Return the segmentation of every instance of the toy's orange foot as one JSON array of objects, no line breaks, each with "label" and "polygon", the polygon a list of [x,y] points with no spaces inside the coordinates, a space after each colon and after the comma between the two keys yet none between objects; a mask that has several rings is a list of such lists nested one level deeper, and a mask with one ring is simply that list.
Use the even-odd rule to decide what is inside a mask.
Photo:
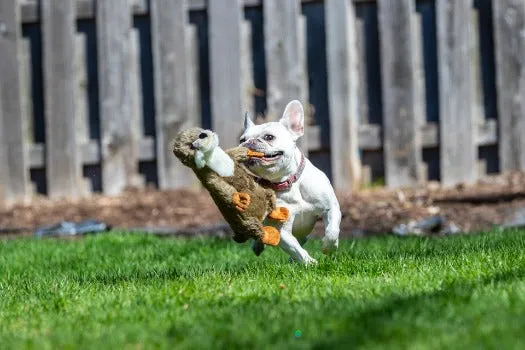
[{"label": "toy's orange foot", "polygon": [[285,207],[276,207],[268,216],[272,219],[273,219],[277,220],[281,222],[285,222],[289,218],[290,214],[288,209]]},{"label": "toy's orange foot", "polygon": [[235,205],[237,210],[242,212],[246,210],[249,206],[251,201],[250,195],[246,193],[239,192],[235,192],[233,195],[232,201],[234,205]]},{"label": "toy's orange foot", "polygon": [[280,241],[280,233],[276,228],[269,226],[264,226],[263,229],[263,236],[261,241],[265,244],[271,245],[274,246],[278,245]]},{"label": "toy's orange foot", "polygon": [[253,151],[248,149],[247,154],[248,157],[255,158],[262,158],[264,157],[264,153],[260,152]]}]

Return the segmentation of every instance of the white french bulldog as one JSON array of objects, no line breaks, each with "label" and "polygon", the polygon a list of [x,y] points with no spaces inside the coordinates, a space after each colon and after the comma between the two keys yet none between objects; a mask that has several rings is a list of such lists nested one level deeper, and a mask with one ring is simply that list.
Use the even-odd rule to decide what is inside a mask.
[{"label": "white french bulldog", "polygon": [[[252,150],[265,153],[265,157],[260,159],[252,159],[246,164],[249,170],[257,176],[261,185],[275,189],[277,198],[277,205],[287,207],[290,212],[290,219],[280,227],[281,236],[280,245],[282,249],[288,253],[293,260],[306,264],[317,263],[303,247],[316,222],[320,218],[324,219],[325,231],[323,242],[323,252],[328,255],[337,249],[339,236],[341,217],[340,207],[333,188],[327,176],[307,159],[306,159],[295,143],[304,133],[304,112],[301,103],[294,99],[286,107],[282,117],[278,122],[269,122],[256,126],[247,113],[245,116],[244,131],[240,139],[240,144]],[[263,243],[254,242],[252,248],[258,256],[265,248]]]}]

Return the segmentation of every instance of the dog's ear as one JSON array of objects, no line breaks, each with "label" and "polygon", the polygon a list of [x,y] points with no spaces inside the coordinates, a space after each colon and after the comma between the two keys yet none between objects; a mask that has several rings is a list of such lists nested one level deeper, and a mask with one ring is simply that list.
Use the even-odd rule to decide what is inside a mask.
[{"label": "dog's ear", "polygon": [[292,100],[294,101],[289,102],[286,107],[282,117],[279,122],[284,126],[291,132],[294,137],[294,141],[301,137],[304,133],[304,111],[301,103],[297,100]]},{"label": "dog's ear", "polygon": [[255,126],[255,124],[251,119],[248,112],[245,113],[244,122],[244,130],[248,129],[250,127]]}]

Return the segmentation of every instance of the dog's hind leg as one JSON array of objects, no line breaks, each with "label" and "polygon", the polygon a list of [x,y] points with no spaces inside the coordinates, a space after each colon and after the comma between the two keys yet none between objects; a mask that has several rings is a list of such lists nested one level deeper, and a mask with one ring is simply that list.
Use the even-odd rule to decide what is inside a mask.
[{"label": "dog's hind leg", "polygon": [[340,231],[341,213],[339,205],[336,200],[332,205],[330,209],[324,214],[323,219],[325,227],[325,234],[323,238],[323,242],[322,249],[323,253],[330,254],[336,251],[338,247],[339,235]]}]

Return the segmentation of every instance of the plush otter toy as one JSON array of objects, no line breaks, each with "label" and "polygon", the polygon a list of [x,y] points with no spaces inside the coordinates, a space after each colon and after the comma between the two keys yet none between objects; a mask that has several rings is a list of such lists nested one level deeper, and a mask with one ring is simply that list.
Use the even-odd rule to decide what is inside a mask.
[{"label": "plush otter toy", "polygon": [[251,158],[265,156],[261,153],[252,151],[244,147],[236,147],[225,151],[218,147],[218,136],[214,132],[200,128],[192,128],[180,131],[173,142],[173,153],[183,164],[191,168],[209,193],[223,216],[234,232],[233,240],[241,244],[250,238],[259,240],[268,245],[277,245],[280,240],[280,232],[272,226],[263,226],[262,222],[266,217],[282,222],[287,221],[290,212],[284,207],[276,207],[276,198],[274,192],[259,185],[241,164]]}]

